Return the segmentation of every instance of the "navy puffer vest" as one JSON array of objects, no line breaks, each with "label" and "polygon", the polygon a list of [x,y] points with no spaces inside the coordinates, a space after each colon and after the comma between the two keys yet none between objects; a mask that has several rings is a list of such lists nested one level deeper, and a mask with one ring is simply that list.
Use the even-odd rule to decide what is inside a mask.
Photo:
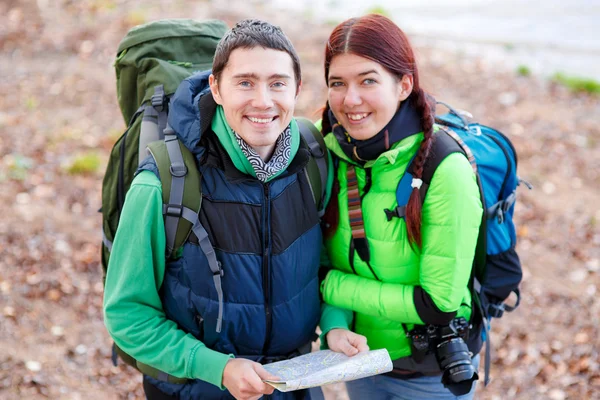
[{"label": "navy puffer vest", "polygon": [[[316,208],[308,181],[303,170],[309,158],[309,150],[302,144],[287,170],[275,180],[265,184],[237,170],[209,126],[216,107],[211,94],[199,90],[201,76],[183,82],[172,101],[169,123],[188,147],[192,144],[202,176],[202,203],[200,221],[208,233],[224,272],[222,280],[224,303],[222,331],[217,334],[218,299],[210,267],[194,236],[189,239],[178,258],[167,263],[165,278],[160,292],[167,317],[177,323],[181,329],[192,334],[212,349],[224,353],[264,361],[264,357],[286,357],[315,338],[315,330],[321,313],[318,289],[318,272],[322,237]],[[171,384],[145,377],[165,393],[191,399],[223,399],[232,397],[215,386],[199,380],[193,380],[183,385]],[[159,172],[149,159],[141,168]],[[185,99],[193,100],[193,107],[177,107]],[[195,118],[177,114],[192,110]],[[203,139],[190,138],[193,133]],[[277,396],[295,398],[282,393]]]}]

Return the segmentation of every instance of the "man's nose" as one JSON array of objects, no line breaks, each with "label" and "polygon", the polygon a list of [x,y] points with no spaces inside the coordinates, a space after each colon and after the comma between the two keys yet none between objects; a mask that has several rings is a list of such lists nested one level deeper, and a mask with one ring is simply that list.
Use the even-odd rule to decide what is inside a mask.
[{"label": "man's nose", "polygon": [[267,109],[273,107],[273,101],[272,96],[268,87],[265,87],[261,85],[261,86],[257,88],[253,101],[253,106],[260,109]]}]

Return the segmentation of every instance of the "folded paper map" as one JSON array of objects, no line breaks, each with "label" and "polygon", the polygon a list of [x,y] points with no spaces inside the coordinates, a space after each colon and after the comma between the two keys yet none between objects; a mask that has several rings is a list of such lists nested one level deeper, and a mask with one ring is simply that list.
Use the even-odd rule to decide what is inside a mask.
[{"label": "folded paper map", "polygon": [[327,350],[310,353],[292,359],[264,365],[265,369],[272,374],[278,376],[281,380],[265,380],[265,382],[282,392],[291,391],[358,379],[388,372],[393,369],[392,362],[386,349],[381,349],[359,353],[355,356],[349,357],[343,354]]}]

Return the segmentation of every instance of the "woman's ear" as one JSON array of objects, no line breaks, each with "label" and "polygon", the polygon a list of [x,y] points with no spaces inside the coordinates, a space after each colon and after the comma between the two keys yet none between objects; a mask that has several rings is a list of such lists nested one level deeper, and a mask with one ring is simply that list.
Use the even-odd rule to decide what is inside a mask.
[{"label": "woman's ear", "polygon": [[412,93],[413,89],[414,80],[412,75],[406,74],[402,77],[402,78],[398,85],[398,97],[399,101],[403,101],[407,99],[410,95]]}]

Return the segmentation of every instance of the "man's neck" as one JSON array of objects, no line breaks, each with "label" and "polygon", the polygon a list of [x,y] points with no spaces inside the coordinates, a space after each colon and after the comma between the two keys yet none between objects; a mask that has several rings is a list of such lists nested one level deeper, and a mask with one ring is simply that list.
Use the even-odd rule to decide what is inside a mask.
[{"label": "man's neck", "polygon": [[267,163],[271,158],[274,152],[276,146],[277,145],[273,144],[272,145],[262,146],[252,147],[265,163]]}]

